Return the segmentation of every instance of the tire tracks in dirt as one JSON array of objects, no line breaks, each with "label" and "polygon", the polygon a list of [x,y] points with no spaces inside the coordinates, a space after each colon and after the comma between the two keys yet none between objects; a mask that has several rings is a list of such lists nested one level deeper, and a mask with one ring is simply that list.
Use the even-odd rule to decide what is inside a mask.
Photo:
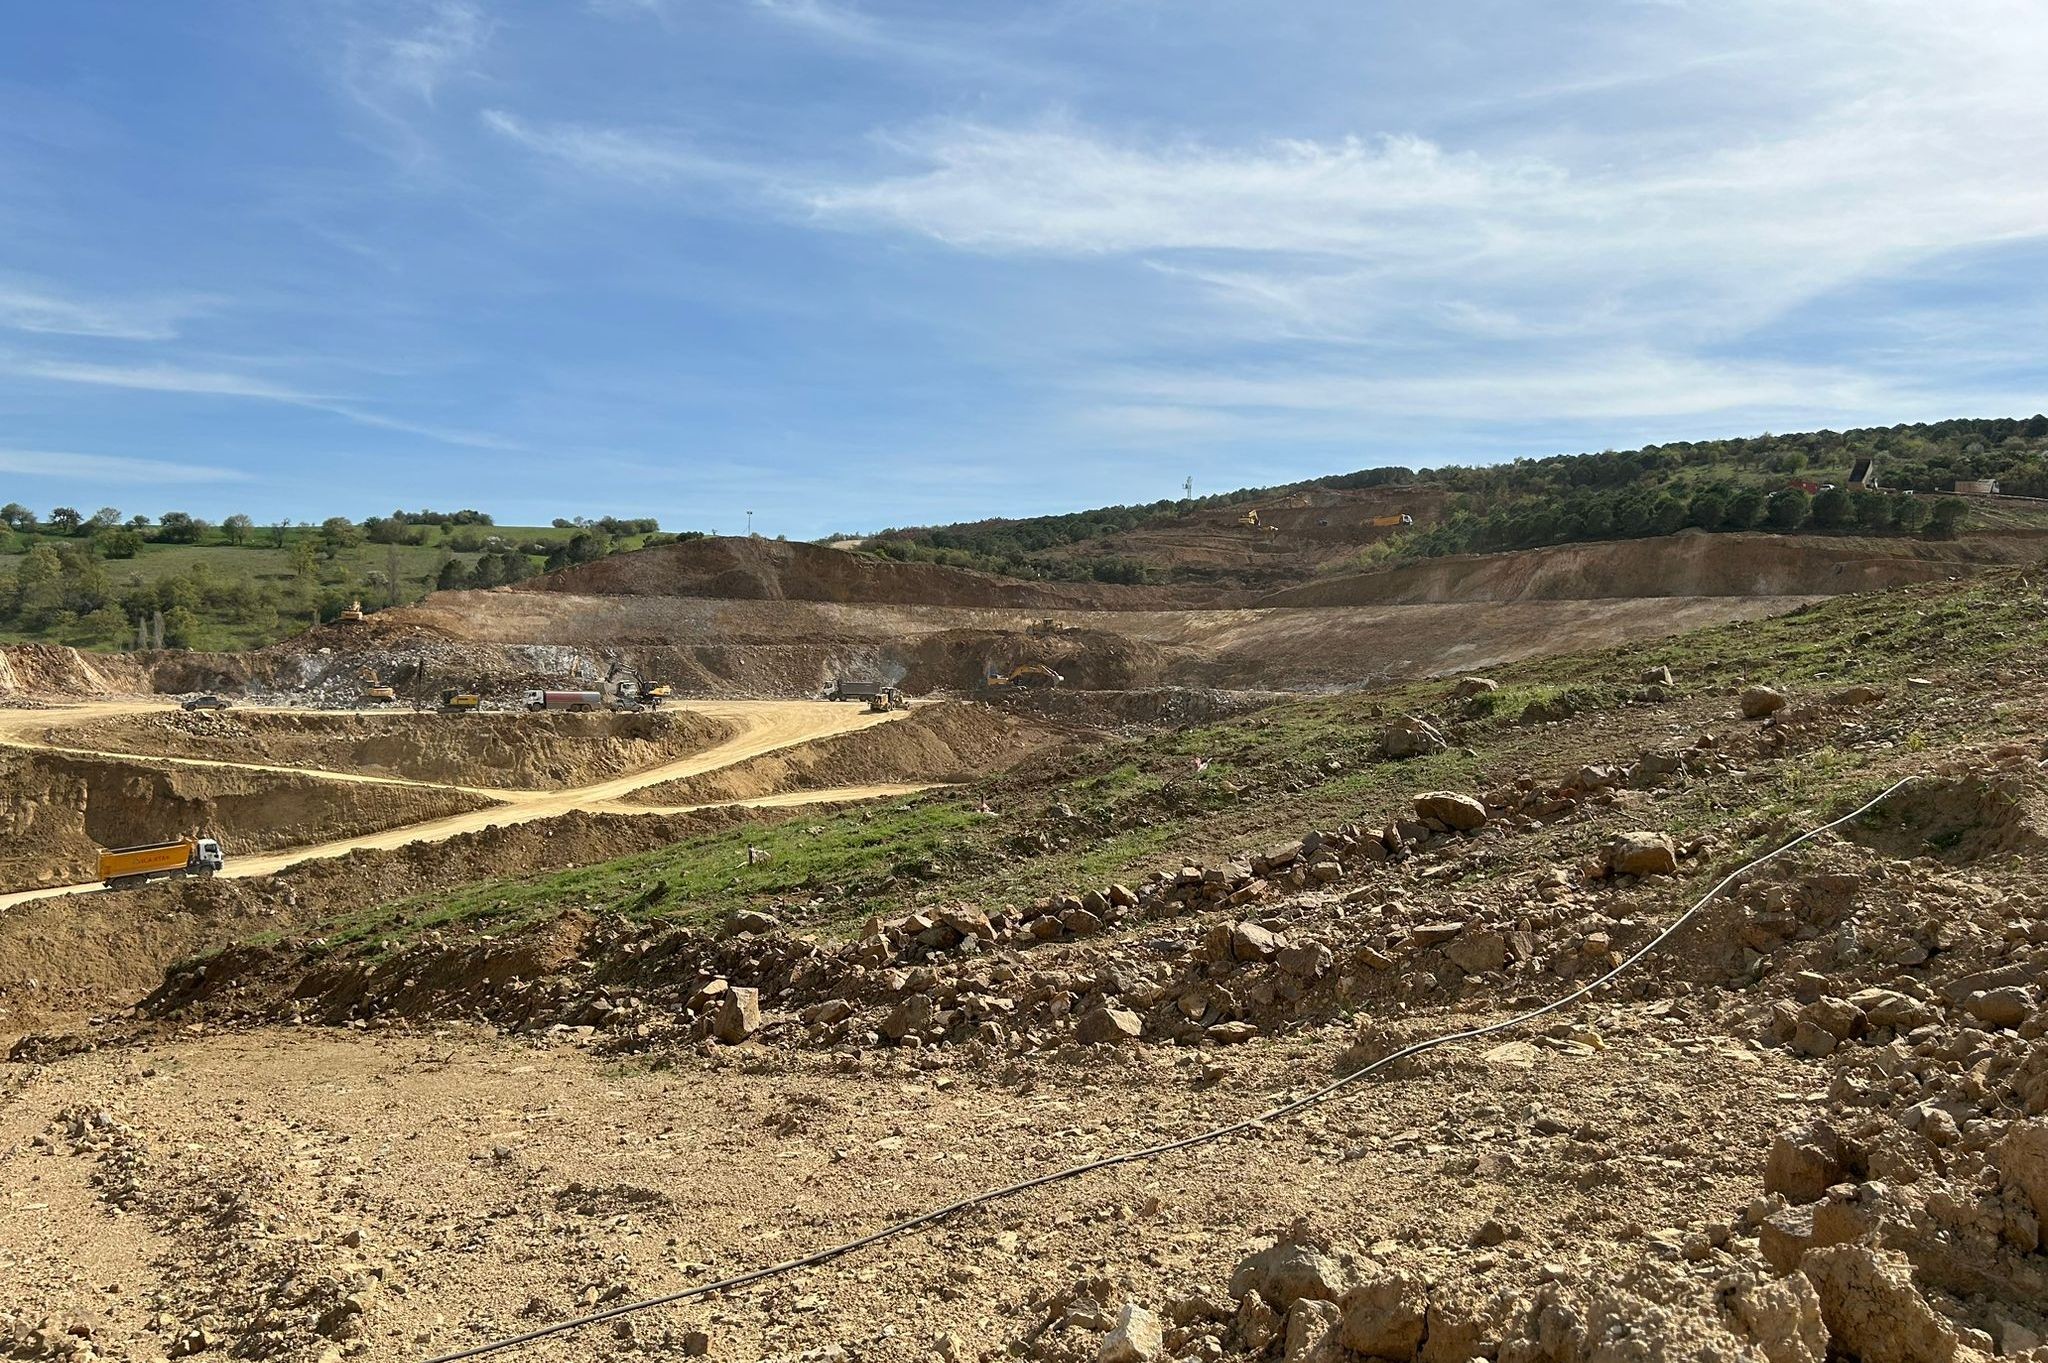
[{"label": "tire tracks in dirt", "polygon": [[[172,707],[148,702],[98,702],[62,710],[0,711],[0,745],[143,762],[168,762],[269,771],[351,782],[469,791],[497,802],[485,808],[363,835],[253,856],[236,857],[231,847],[224,878],[266,876],[302,862],[341,856],[356,850],[396,848],[410,843],[439,841],[490,827],[532,822],[579,810],[632,814],[674,813],[721,807],[781,807],[902,795],[930,787],[908,783],[867,785],[785,793],[746,800],[661,809],[621,803],[639,789],[713,771],[769,753],[897,720],[907,712],[872,713],[861,707],[788,700],[704,700],[677,704],[733,726],[732,736],[697,753],[588,786],[557,790],[479,788],[306,768],[68,749],[35,740],[36,726],[167,710]],[[100,889],[98,881],[0,895],[0,910],[39,900]]]}]

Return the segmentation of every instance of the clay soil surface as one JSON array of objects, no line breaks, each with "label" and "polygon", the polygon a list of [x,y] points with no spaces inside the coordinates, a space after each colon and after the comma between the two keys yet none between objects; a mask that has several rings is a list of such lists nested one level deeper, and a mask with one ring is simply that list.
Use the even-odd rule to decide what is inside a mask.
[{"label": "clay soil surface", "polygon": [[[307,1296],[302,1309],[267,1308],[279,1331],[255,1349],[316,1358],[320,1333],[300,1325],[359,1297],[365,1359],[416,1359],[622,1298],[674,1290],[866,1232],[895,1214],[1261,1109],[1332,1072],[1347,1038],[1339,1027],[1277,1048],[1216,1058],[1170,1053],[1000,1071],[929,1069],[890,1059],[691,1063],[671,1069],[601,1061],[570,1042],[500,1041],[464,1028],[396,1037],[281,1031],[165,1039],[14,1072],[0,1114],[0,1275],[18,1315],[90,1322],[95,1342],[123,1357],[164,1358],[195,1327],[226,1331],[284,1290]],[[878,1360],[997,1356],[1079,1286],[1145,1301],[1224,1292],[1230,1267],[1307,1212],[1362,1247],[1384,1241],[1435,1247],[1432,1260],[1458,1277],[1528,1281],[1552,1259],[1620,1274],[1663,1253],[1656,1241],[1607,1242],[1619,1228],[1683,1222],[1700,1205],[1740,1205],[1760,1177],[1760,1150],[1812,1081],[1795,1064],[1730,1045],[1674,1045],[1635,1007],[1584,1019],[1627,1050],[1447,1058],[1303,1121],[993,1206],[943,1228],[733,1296],[635,1318],[626,1337],[604,1327],[541,1345],[534,1358],[675,1357],[693,1330],[709,1335],[712,1357],[772,1358],[831,1348]],[[1536,1133],[1538,1112],[1569,1129],[1595,1132],[1605,1178],[1588,1183],[1584,1142]],[[1507,1252],[1453,1252],[1490,1220],[1517,1228]],[[104,1141],[65,1134],[105,1115]],[[1712,1117],[1712,1143],[1674,1136]]]}]

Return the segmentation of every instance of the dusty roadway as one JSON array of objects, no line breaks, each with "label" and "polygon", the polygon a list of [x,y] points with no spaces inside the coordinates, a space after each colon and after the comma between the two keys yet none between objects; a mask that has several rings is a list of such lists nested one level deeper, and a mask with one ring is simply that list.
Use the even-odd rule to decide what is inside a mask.
[{"label": "dusty roadway", "polygon": [[[462,790],[486,796],[497,803],[474,811],[359,836],[241,858],[229,847],[226,877],[264,876],[299,863],[365,849],[388,849],[411,843],[438,841],[482,829],[543,819],[582,809],[637,814],[672,813],[699,806],[664,808],[619,803],[632,792],[680,778],[708,773],[767,753],[889,722],[908,712],[872,713],[861,706],[790,700],[691,700],[672,704],[732,725],[733,736],[695,754],[588,786],[543,791],[474,787],[302,767],[157,756],[49,744],[40,736],[52,727],[120,716],[170,711],[176,706],[154,700],[120,700],[36,710],[0,710],[0,745],[153,763],[246,768],[349,782]],[[730,803],[760,807],[884,797],[922,788],[906,784],[877,784],[789,793]],[[36,900],[98,889],[98,881],[0,895],[0,910]]]}]

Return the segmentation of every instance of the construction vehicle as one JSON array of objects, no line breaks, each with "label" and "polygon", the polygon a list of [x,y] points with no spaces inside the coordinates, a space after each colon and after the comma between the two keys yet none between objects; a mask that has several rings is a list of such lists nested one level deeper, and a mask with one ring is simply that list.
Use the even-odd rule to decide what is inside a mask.
[{"label": "construction vehicle", "polygon": [[838,677],[833,686],[825,692],[824,699],[832,701],[849,701],[872,700],[886,685],[878,681],[869,681]]},{"label": "construction vehicle", "polygon": [[603,692],[591,690],[548,690],[532,689],[524,693],[523,702],[528,711],[564,711],[581,713],[592,711],[605,704]]},{"label": "construction vehicle", "polygon": [[449,688],[441,691],[439,701],[439,708],[441,712],[463,714],[476,712],[481,706],[482,698],[476,691]]},{"label": "construction vehicle", "polygon": [[99,858],[99,879],[110,889],[125,889],[155,880],[196,876],[207,879],[224,868],[224,857],[220,844],[215,838],[189,837],[166,842],[101,851]]},{"label": "construction vehicle", "polygon": [[397,702],[397,694],[394,686],[383,684],[374,670],[366,669],[359,676],[361,685],[356,702],[357,707],[373,704],[389,704]]},{"label": "construction vehicle", "polygon": [[1010,687],[1047,686],[1056,685],[1064,681],[1064,677],[1047,665],[1036,663],[1025,663],[1017,666],[1005,673],[991,667],[985,674],[985,684],[991,688]]},{"label": "construction vehicle", "polygon": [[336,623],[362,623],[365,618],[365,613],[359,599],[352,601],[351,605],[339,613]]},{"label": "construction vehicle", "polygon": [[1373,517],[1369,523],[1374,528],[1391,528],[1401,526],[1412,526],[1414,522],[1412,515],[1408,513],[1395,513]]},{"label": "construction vehicle", "polygon": [[883,686],[868,700],[868,710],[873,713],[885,713],[909,708],[907,699],[898,688],[891,686]]},{"label": "construction vehicle", "polygon": [[1260,524],[1258,511],[1250,508],[1239,517],[1237,523],[1244,528],[1257,528]]},{"label": "construction vehicle", "polygon": [[642,693],[642,698],[650,708],[657,708],[672,697],[673,691],[671,684],[663,682],[644,687]]}]

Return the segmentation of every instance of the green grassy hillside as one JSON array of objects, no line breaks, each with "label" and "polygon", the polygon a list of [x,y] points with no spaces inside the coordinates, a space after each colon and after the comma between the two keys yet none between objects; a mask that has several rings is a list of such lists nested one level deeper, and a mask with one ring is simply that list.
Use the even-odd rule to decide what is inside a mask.
[{"label": "green grassy hillside", "polygon": [[318,620],[331,620],[355,599],[372,609],[417,600],[438,587],[498,586],[555,567],[674,538],[634,523],[630,533],[610,533],[597,526],[521,526],[328,522],[321,525],[167,527],[161,523],[68,527],[38,518],[31,529],[19,514],[2,518],[21,528],[0,528],[0,642],[55,642],[96,649],[133,647],[139,622],[150,625],[162,614],[166,646],[212,649],[252,648],[290,636]]}]

